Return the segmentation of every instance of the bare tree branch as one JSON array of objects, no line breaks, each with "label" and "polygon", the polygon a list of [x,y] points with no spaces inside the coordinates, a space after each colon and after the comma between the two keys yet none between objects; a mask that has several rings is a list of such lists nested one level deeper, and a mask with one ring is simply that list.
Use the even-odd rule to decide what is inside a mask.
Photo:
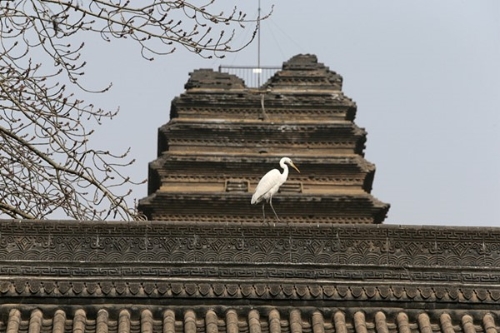
[{"label": "bare tree branch", "polygon": [[[117,111],[106,111],[76,97],[79,92],[105,93],[111,86],[96,90],[82,85],[79,80],[87,63],[80,58],[85,43],[74,45],[76,37],[86,33],[99,34],[105,41],[128,38],[139,45],[141,53],[145,59],[152,60],[154,56],[171,54],[178,44],[203,57],[223,57],[224,52],[236,52],[252,41],[258,28],[258,20],[264,18],[247,19],[246,14],[234,8],[227,13],[213,13],[215,0],[208,0],[205,4],[197,5],[181,0],[172,1],[152,0],[136,1],[114,0],[14,0],[0,2],[0,212],[14,218],[45,218],[61,210],[68,216],[77,219],[138,219],[134,209],[127,205],[127,197],[131,192],[119,193],[124,185],[143,183],[133,181],[122,171],[135,162],[128,157],[129,150],[121,155],[90,148],[89,140],[93,132],[92,127],[116,116]],[[245,29],[245,25],[253,25],[253,35],[240,47],[233,49],[232,42],[237,30]]]}]

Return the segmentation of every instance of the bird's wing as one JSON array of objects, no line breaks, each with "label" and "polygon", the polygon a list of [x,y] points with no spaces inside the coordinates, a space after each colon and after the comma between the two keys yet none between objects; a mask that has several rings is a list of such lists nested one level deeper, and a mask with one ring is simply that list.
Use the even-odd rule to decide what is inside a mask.
[{"label": "bird's wing", "polygon": [[264,175],[259,182],[257,186],[254,194],[252,197],[251,203],[254,204],[259,202],[263,199],[264,195],[270,191],[273,187],[277,185],[278,187],[282,184],[280,178],[281,174],[278,169],[273,169]]}]

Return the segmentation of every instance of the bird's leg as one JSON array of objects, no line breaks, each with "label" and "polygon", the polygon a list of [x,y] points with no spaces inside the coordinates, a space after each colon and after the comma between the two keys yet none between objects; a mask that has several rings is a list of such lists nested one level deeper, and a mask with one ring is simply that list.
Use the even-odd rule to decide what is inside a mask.
[{"label": "bird's leg", "polygon": [[266,222],[265,217],[265,202],[264,200],[262,205],[263,217],[263,221]]},{"label": "bird's leg", "polygon": [[271,195],[270,200],[269,202],[272,209],[278,221],[280,221],[279,217],[278,216],[273,207],[272,202],[272,197]]}]

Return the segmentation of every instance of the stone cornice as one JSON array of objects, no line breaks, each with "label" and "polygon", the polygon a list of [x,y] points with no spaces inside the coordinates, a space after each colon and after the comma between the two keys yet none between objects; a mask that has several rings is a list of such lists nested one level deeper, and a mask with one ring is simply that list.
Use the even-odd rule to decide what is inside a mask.
[{"label": "stone cornice", "polygon": [[355,225],[288,225],[268,226],[261,224],[203,224],[189,223],[179,224],[162,222],[110,223],[59,221],[4,221],[0,225],[0,294],[4,296],[133,297],[149,298],[154,297],[258,299],[329,301],[352,301],[359,300],[389,302],[393,301],[495,303],[500,299],[500,228],[468,228]]},{"label": "stone cornice", "polygon": [[360,265],[377,267],[381,266],[431,269],[458,268],[489,272],[500,266],[500,228],[429,227],[384,225],[343,225],[279,224],[275,226],[268,226],[262,223],[238,223],[230,224],[186,222],[182,224],[163,222],[87,222],[65,221],[22,221],[0,220],[0,255],[4,263],[31,260],[41,263],[65,262],[114,263],[120,262],[179,263],[223,262],[227,264],[234,263],[240,265],[267,264],[292,266],[296,263],[325,265],[337,268],[342,265]]},{"label": "stone cornice", "polygon": [[[154,167],[159,169],[165,168],[158,171],[171,174],[174,169],[176,174],[185,174],[189,171],[193,172],[200,176],[206,174],[209,176],[213,174],[213,170],[223,170],[229,174],[234,173],[240,175],[243,168],[245,171],[245,177],[240,178],[253,177],[261,178],[262,173],[273,168],[280,167],[276,163],[282,156],[263,156],[247,154],[245,155],[234,155],[230,157],[222,154],[192,154],[173,153],[169,152],[156,160]],[[307,173],[307,178],[322,177],[333,178],[337,175],[354,174],[363,174],[375,171],[375,166],[360,156],[352,154],[340,155],[331,155],[320,158],[296,154],[298,155],[291,155],[297,165]],[[324,168],[331,172],[324,172]]]},{"label": "stone cornice", "polygon": [[[187,221],[194,221],[211,225],[234,225],[234,223],[253,223],[258,226],[265,225],[262,219],[261,207],[250,205],[251,192],[195,192],[191,191],[175,192],[168,191],[168,187],[164,187],[140,202],[146,215],[153,211],[150,219],[174,221],[180,223]],[[361,191],[354,191],[349,194],[313,194],[305,196],[301,193],[290,192],[282,193],[274,201],[282,223],[309,223],[313,225],[322,224],[329,225],[333,223],[381,223],[390,205],[381,202],[369,194]],[[268,216],[269,222],[274,224],[275,220]]]}]

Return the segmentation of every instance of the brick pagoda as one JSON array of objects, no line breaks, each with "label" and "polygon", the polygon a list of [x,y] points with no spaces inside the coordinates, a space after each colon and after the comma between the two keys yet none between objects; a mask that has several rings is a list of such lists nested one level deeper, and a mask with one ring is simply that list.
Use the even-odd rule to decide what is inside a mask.
[{"label": "brick pagoda", "polygon": [[196,70],[191,74],[184,93],[173,100],[169,122],[159,129],[158,158],[150,164],[148,197],[140,201],[139,209],[151,220],[217,222],[262,222],[262,209],[250,205],[250,198],[259,180],[268,171],[277,167],[281,157],[289,156],[301,170],[300,174],[292,170],[287,181],[272,201],[282,221],[291,222],[332,223],[382,223],[390,206],[379,201],[370,194],[376,167],[364,158],[366,131],[355,124],[356,104],[342,92],[342,77],[317,61],[315,55],[298,55],[283,64],[283,68],[272,76],[261,88],[246,88],[244,81],[236,76],[211,70]]}]

